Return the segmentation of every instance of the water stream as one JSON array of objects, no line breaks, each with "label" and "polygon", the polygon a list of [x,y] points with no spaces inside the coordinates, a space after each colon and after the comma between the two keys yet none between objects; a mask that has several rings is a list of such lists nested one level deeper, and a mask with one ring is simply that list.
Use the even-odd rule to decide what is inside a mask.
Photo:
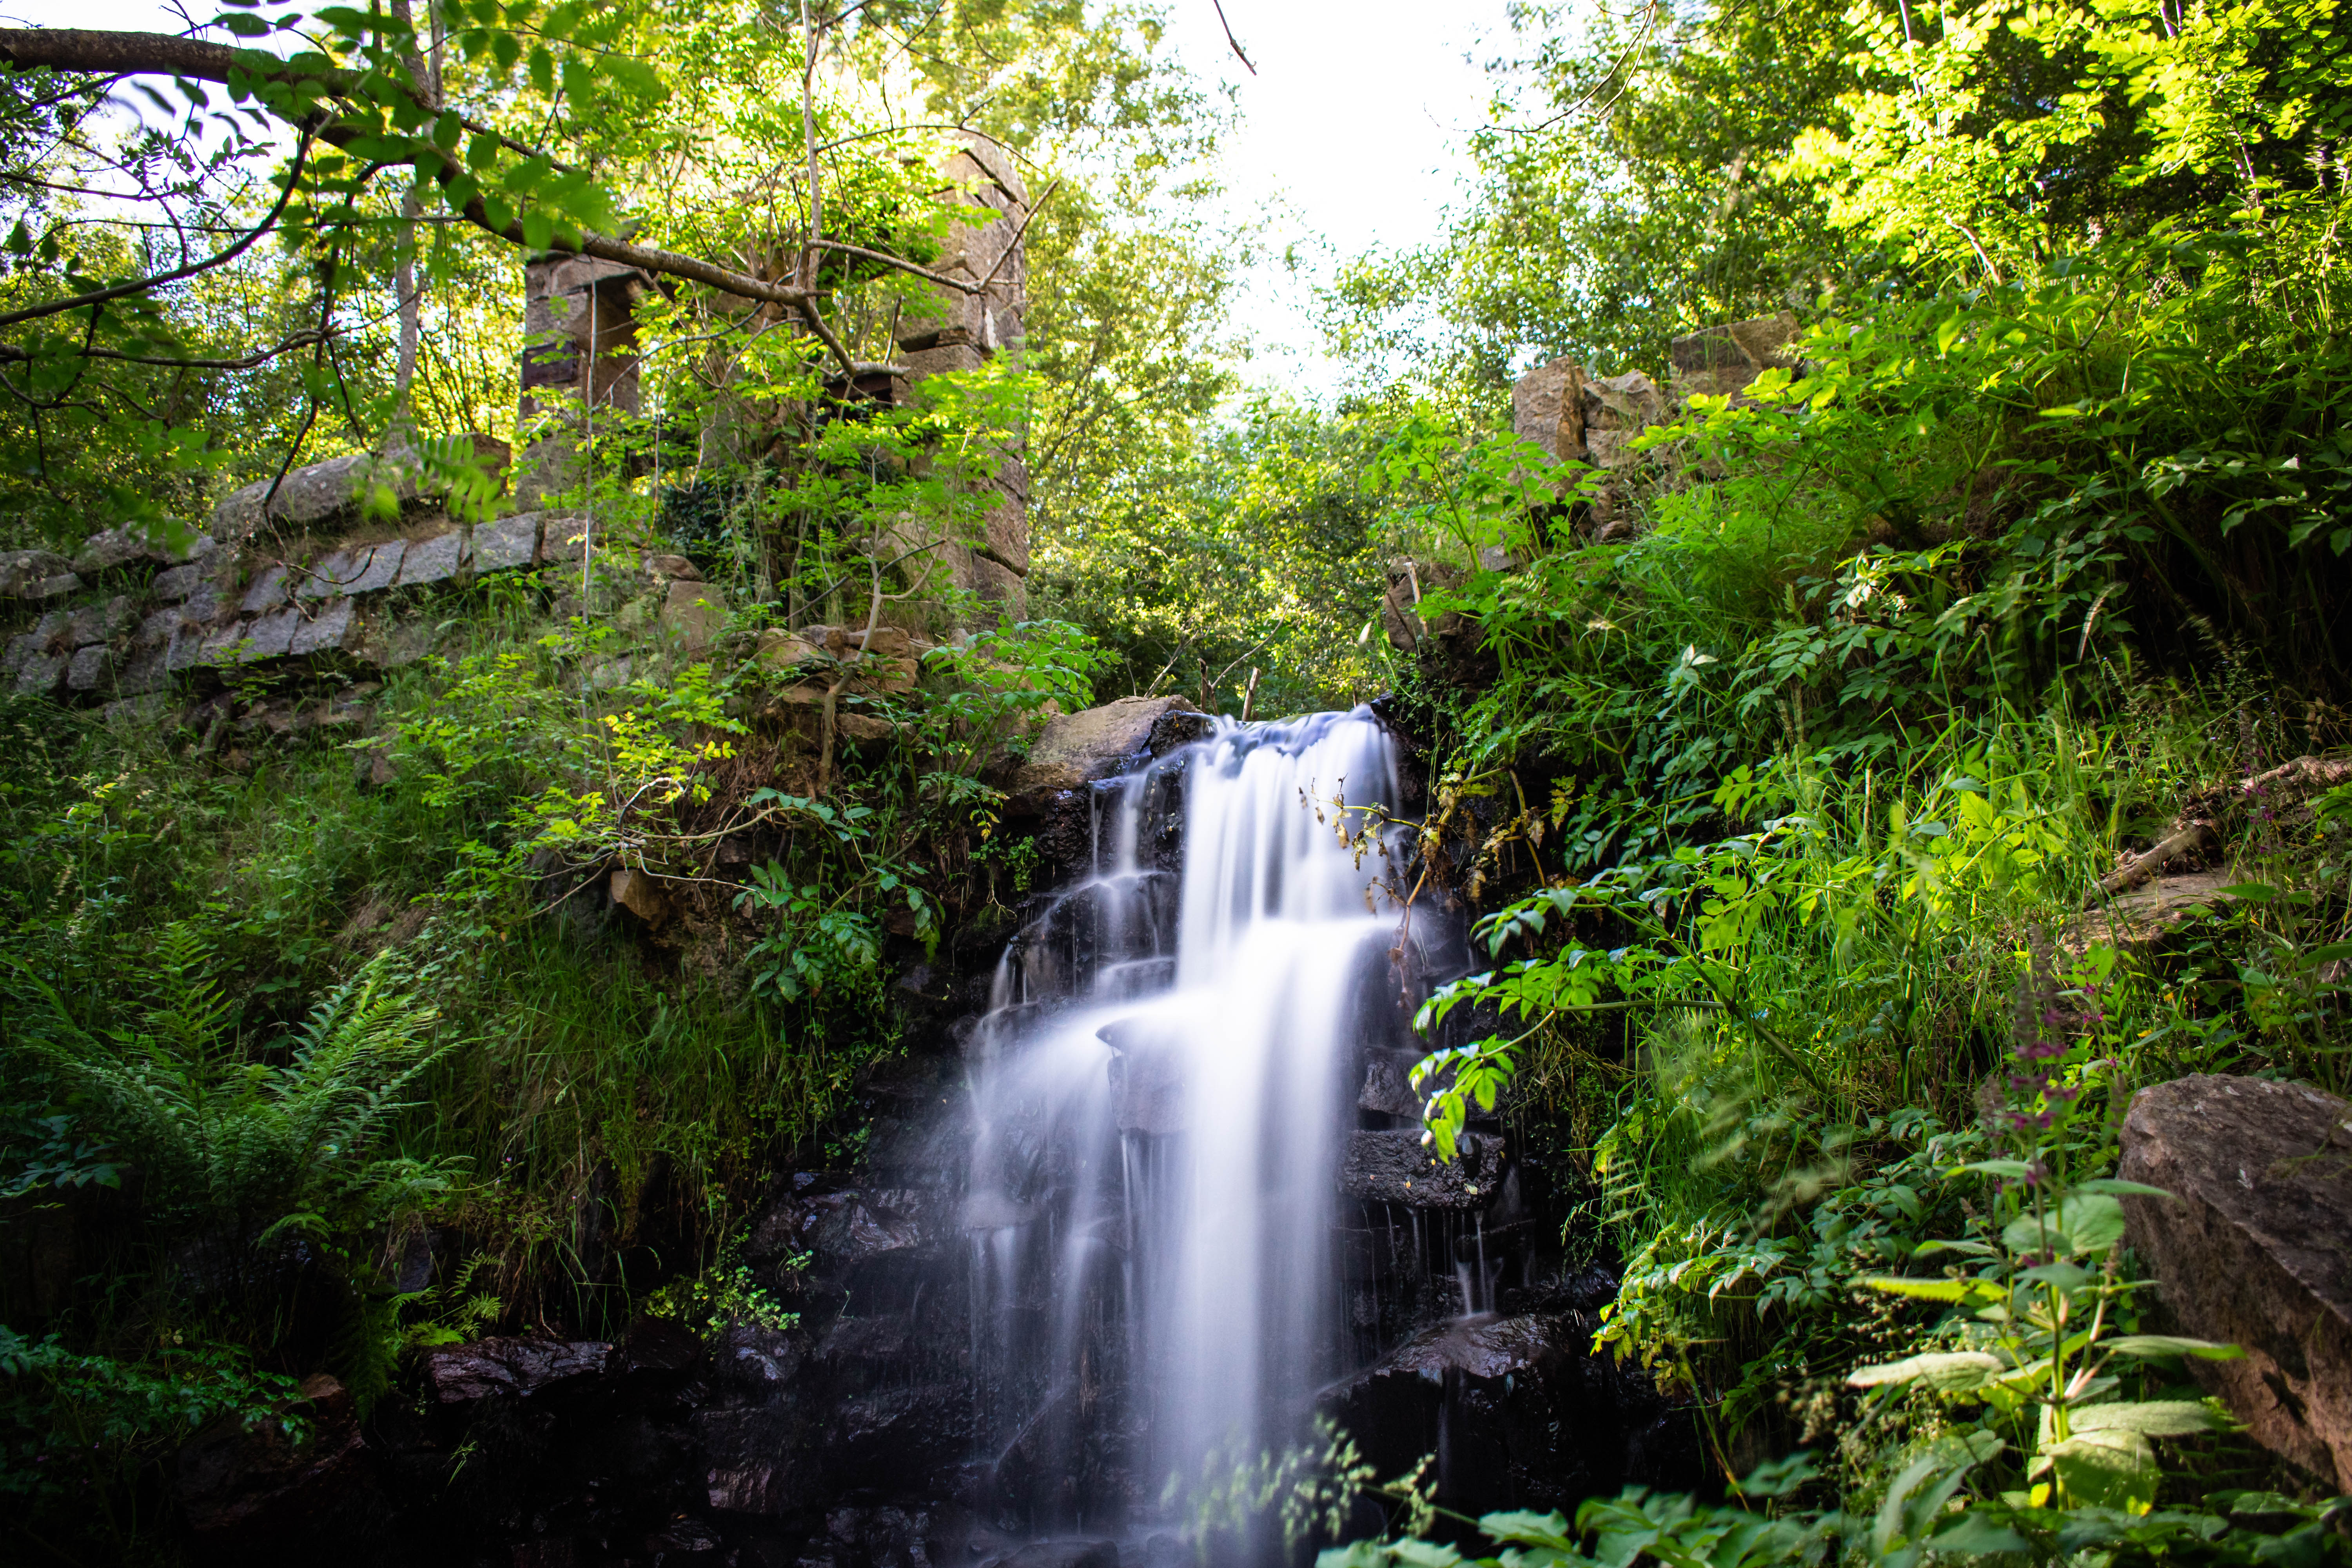
[{"label": "water stream", "polygon": [[971,1240],[980,1453],[999,1495],[1021,1497],[1032,1528],[1115,1531],[1155,1512],[1169,1478],[1197,1479],[1214,1456],[1276,1449],[1302,1431],[1315,1393],[1359,1353],[1335,1295],[1332,1245],[1339,1142],[1352,1125],[1354,1049],[1402,1041],[1399,916],[1389,887],[1400,845],[1375,808],[1397,802],[1398,763],[1390,738],[1367,710],[1244,727],[1229,721],[1139,773],[1096,786],[1093,871],[1063,892],[1007,946],[971,1054],[978,1121],[964,1225]]}]

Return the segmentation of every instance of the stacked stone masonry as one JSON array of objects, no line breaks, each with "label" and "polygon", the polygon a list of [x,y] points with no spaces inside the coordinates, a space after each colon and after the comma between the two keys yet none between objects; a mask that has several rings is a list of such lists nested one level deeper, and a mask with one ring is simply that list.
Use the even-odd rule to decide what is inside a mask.
[{"label": "stacked stone masonry", "polygon": [[[363,459],[341,458],[289,473],[269,521],[317,525],[325,535],[218,547],[215,539],[245,537],[260,520],[257,494],[240,490],[217,508],[210,534],[126,550],[115,531],[99,536],[75,564],[34,551],[0,554],[0,600],[67,601],[0,635],[0,683],[23,694],[88,700],[139,696],[165,689],[175,677],[321,659],[379,668],[406,664],[426,650],[422,631],[390,611],[411,591],[439,587],[491,574],[566,564],[577,572],[589,542],[586,517],[570,512],[524,512],[468,528],[435,512],[417,512],[394,537],[335,542],[332,530],[354,526],[354,491],[364,488]],[[75,565],[96,580],[109,574],[124,588],[101,599]],[[138,584],[147,561],[165,564]]]},{"label": "stacked stone masonry", "polygon": [[[976,371],[1001,354],[1012,353],[1023,334],[1027,282],[1023,237],[1032,210],[1031,197],[1011,153],[991,140],[973,134],[942,169],[950,185],[938,194],[941,202],[992,214],[982,222],[951,222],[935,272],[981,286],[977,292],[934,287],[929,310],[902,319],[896,336],[899,353],[914,382],[939,373]],[[979,498],[982,522],[978,539],[938,541],[936,552],[950,583],[1017,620],[1025,611],[1029,563],[1028,477],[1018,441],[998,455],[998,471]]]}]

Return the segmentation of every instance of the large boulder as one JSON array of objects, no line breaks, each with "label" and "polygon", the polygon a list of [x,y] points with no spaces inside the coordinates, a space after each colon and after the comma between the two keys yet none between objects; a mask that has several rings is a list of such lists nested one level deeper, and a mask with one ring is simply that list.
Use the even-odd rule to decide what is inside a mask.
[{"label": "large boulder", "polygon": [[2163,1304],[2184,1333],[2242,1346],[2242,1359],[2189,1362],[2198,1381],[2225,1402],[2258,1441],[2346,1491],[2352,1491],[2352,1105],[2305,1087],[2231,1076],[2196,1075],[2144,1089],[2133,1100],[2123,1130],[2121,1175],[2167,1190],[2172,1198],[2126,1197],[2129,1240],[2158,1281]]},{"label": "large boulder", "polygon": [[1205,733],[1208,721],[1185,698],[1172,697],[1129,697],[1053,719],[1038,736],[1013,778],[1009,793],[1017,800],[1037,800],[1134,770],[1156,756]]}]

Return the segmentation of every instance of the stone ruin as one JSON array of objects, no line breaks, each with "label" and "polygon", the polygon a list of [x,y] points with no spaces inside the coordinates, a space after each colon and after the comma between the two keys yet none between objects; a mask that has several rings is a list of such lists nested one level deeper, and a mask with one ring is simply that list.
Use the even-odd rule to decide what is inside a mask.
[{"label": "stone ruin", "polygon": [[[1584,487],[1569,526],[1601,543],[1632,537],[1636,522],[1627,500],[1627,486],[1644,457],[1629,445],[1643,429],[1663,423],[1696,395],[1727,396],[1738,403],[1747,386],[1768,369],[1800,369],[1793,349],[1801,330],[1793,313],[1782,314],[1711,327],[1674,339],[1669,348],[1670,388],[1662,390],[1650,375],[1636,370],[1608,377],[1594,375],[1574,355],[1559,357],[1530,370],[1515,383],[1512,393],[1513,430],[1557,462],[1580,462],[1600,472],[1600,482]],[[1391,645],[1409,653],[1432,636],[1443,637],[1459,629],[1458,617],[1444,616],[1427,625],[1417,612],[1424,590],[1461,580],[1461,570],[1440,563],[1402,559],[1391,563],[1381,616]],[[1481,564],[1492,571],[1515,564],[1507,551],[1493,547],[1481,552]]]},{"label": "stone ruin", "polygon": [[[593,597],[637,644],[590,678],[616,685],[647,655],[707,649],[730,606],[683,556],[649,555],[635,568],[588,567],[601,542],[592,514],[544,506],[572,473],[564,412],[637,411],[640,357],[635,310],[656,282],[637,269],[583,257],[542,257],[528,261],[520,421],[531,439],[514,466],[503,443],[475,437],[478,454],[495,471],[522,470],[481,522],[467,522],[405,450],[339,457],[247,486],[222,500],[205,523],[161,540],[128,525],[97,533],[73,559],[45,550],[0,551],[0,689],[84,704],[157,704],[184,677],[271,679],[318,666],[362,678],[414,661],[432,648],[438,622],[425,608],[429,592],[497,574],[536,570],[575,578],[574,609]],[[884,374],[836,389],[902,405],[927,375],[975,369],[1014,350],[1023,331],[1028,194],[1009,153],[974,136],[944,165],[940,200],[992,211],[985,222],[951,224],[937,271],[986,285],[978,294],[930,288],[935,310],[904,316],[896,332],[903,375]],[[1014,619],[1026,610],[1028,475],[1016,440],[982,502],[986,522],[977,538],[931,540],[941,580]],[[854,691],[905,689],[925,643],[888,626],[854,658],[878,661],[845,688]],[[793,671],[862,632],[814,626],[761,647],[768,662]],[[803,678],[777,700],[813,710],[828,682]],[[878,721],[845,712],[836,721],[846,739],[870,739]]]}]

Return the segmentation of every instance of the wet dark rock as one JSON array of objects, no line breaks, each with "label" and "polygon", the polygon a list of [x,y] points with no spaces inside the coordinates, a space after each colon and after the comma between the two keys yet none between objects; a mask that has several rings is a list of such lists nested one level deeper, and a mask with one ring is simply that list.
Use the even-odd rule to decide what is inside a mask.
[{"label": "wet dark rock", "polygon": [[302,1429],[299,1440],[276,1420],[249,1424],[236,1416],[215,1422],[189,1441],[179,1455],[174,1489],[187,1521],[200,1541],[215,1552],[284,1548],[309,1542],[323,1544],[327,1534],[351,1520],[367,1500],[366,1450],[351,1395],[335,1378],[320,1373],[302,1382],[299,1398],[283,1413]]},{"label": "wet dark rock", "polygon": [[562,1384],[597,1376],[614,1369],[619,1358],[614,1344],[599,1342],[574,1342],[512,1337],[489,1339],[427,1351],[423,1359],[425,1381],[434,1398],[442,1404],[460,1404],[503,1394],[531,1395]]},{"label": "wet dark rock", "polygon": [[1502,1170],[1503,1140],[1492,1134],[1465,1132],[1458,1141],[1456,1160],[1440,1161],[1433,1146],[1425,1146],[1418,1131],[1352,1132],[1346,1149],[1339,1180],[1342,1192],[1351,1197],[1417,1208],[1481,1209],[1493,1199]]},{"label": "wet dark rock", "polygon": [[1117,1542],[1108,1540],[1068,1540],[1034,1542],[1001,1556],[987,1560],[985,1568],[1118,1568],[1119,1558]]},{"label": "wet dark rock", "polygon": [[791,1384],[803,1361],[801,1346],[790,1331],[768,1329],[751,1324],[737,1324],[730,1328],[709,1348],[707,1366],[712,1382],[718,1385],[767,1395]]},{"label": "wet dark rock", "polygon": [[1381,1363],[1326,1393],[1322,1406],[1356,1437],[1370,1460],[1386,1473],[1434,1451],[1439,1457],[1438,1486],[1445,1506],[1474,1514],[1502,1508],[1572,1510],[1584,1497],[1613,1492],[1625,1478],[1624,1440],[1629,1423],[1646,1425],[1655,1418],[1656,1397],[1589,1349],[1594,1321],[1579,1313],[1527,1317],[1468,1319],[1423,1331]]},{"label": "wet dark rock", "polygon": [[1357,1099],[1358,1109],[1402,1119],[1419,1120],[1423,1113],[1423,1100],[1411,1089],[1406,1068],[1385,1055],[1375,1055],[1367,1061],[1364,1081]]},{"label": "wet dark rock", "polygon": [[854,1190],[781,1198],[763,1207],[753,1218],[743,1247],[744,1256],[754,1263],[807,1253],[809,1272],[820,1278],[837,1278],[884,1254],[923,1248],[931,1241],[917,1213],[927,1205],[920,1194],[904,1190],[885,1190],[867,1194]]},{"label": "wet dark rock", "polygon": [[2173,1198],[2125,1198],[2130,1243],[2156,1276],[2164,1307],[2184,1333],[2243,1346],[2240,1359],[2187,1363],[2196,1380],[2227,1404],[2256,1440],[2343,1489],[2352,1490],[2352,1104],[2302,1086],[2220,1075],[2195,1075],[2139,1091],[2123,1126],[2121,1176],[2168,1190]]},{"label": "wet dark rock", "polygon": [[1504,1291],[1498,1303],[1506,1313],[1597,1312],[1600,1308],[1614,1299],[1618,1286],[1617,1274],[1596,1264],[1568,1269],[1558,1276]]},{"label": "wet dark rock", "polygon": [[1120,1130],[1152,1136],[1165,1136],[1184,1131],[1186,1101],[1185,1088],[1180,1068],[1181,1040],[1159,1037],[1145,1019],[1127,1019],[1106,1026],[1097,1033],[1117,1053],[1109,1068],[1109,1084],[1114,1099],[1116,1121]]},{"label": "wet dark rock", "polygon": [[771,1517],[791,1513],[820,1500],[823,1478],[820,1467],[801,1450],[805,1439],[801,1421],[789,1407],[738,1407],[698,1410],[691,1418],[690,1431],[705,1460],[701,1484],[709,1507],[728,1512]]},{"label": "wet dark rock", "polygon": [[723,1542],[720,1534],[706,1522],[689,1518],[676,1519],[644,1539],[646,1551],[664,1555],[697,1555],[716,1552]]},{"label": "wet dark rock", "polygon": [[670,1319],[641,1317],[633,1323],[622,1346],[622,1363],[628,1372],[682,1373],[691,1370],[700,1360],[705,1347],[699,1336],[681,1323]]}]

